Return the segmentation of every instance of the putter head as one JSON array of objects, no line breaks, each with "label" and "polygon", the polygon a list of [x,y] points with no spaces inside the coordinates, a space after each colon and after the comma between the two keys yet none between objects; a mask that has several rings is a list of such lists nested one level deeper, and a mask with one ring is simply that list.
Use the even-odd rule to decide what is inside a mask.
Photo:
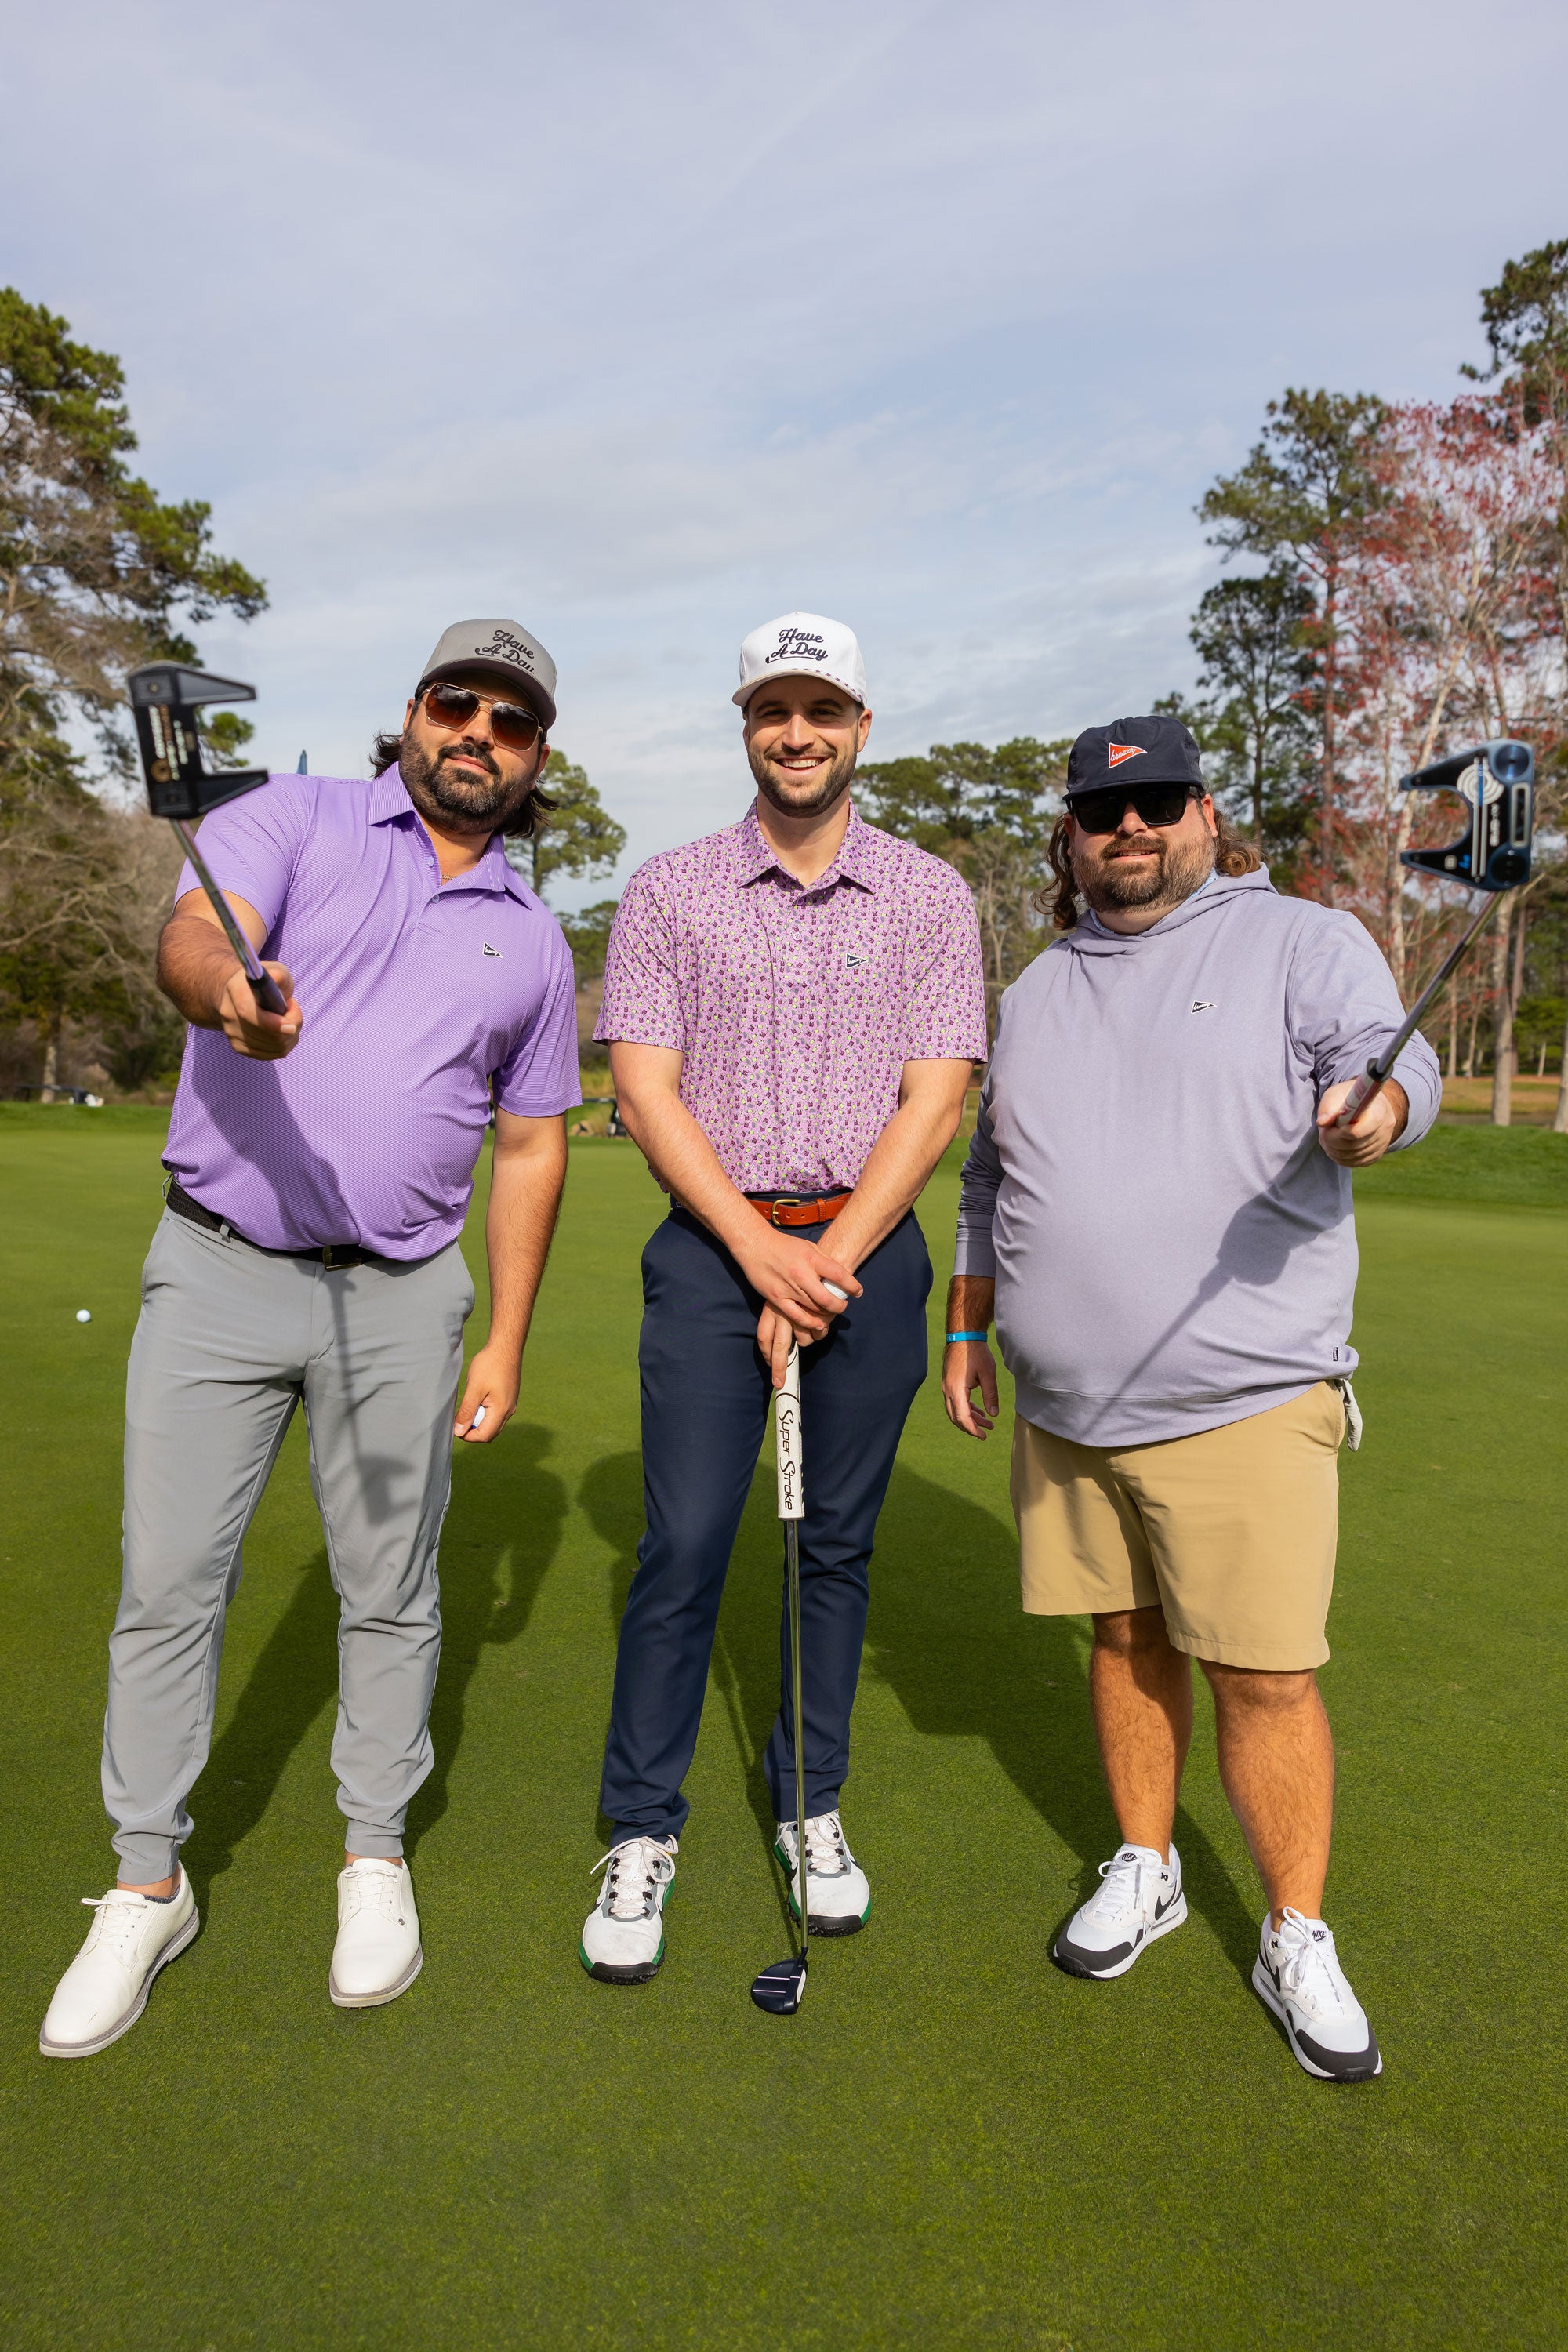
[{"label": "putter head", "polygon": [[1401,779],[1404,791],[1453,790],[1469,804],[1472,818],[1464,835],[1448,846],[1401,852],[1403,864],[1491,892],[1519,887],[1530,877],[1532,839],[1534,761],[1530,746],[1517,740],[1504,739],[1468,749]]},{"label": "putter head", "polygon": [[773,1965],[760,1973],[752,1985],[751,1997],[755,2005],[768,2013],[778,2015],[794,2014],[800,2007],[805,1987],[807,1962],[805,1954],[802,1952]]},{"label": "putter head", "polygon": [[205,704],[255,699],[255,689],[247,684],[163,661],[130,672],[127,680],[151,810],[157,816],[190,821],[268,781],[267,770],[227,770],[211,773],[204,767],[196,714]]}]

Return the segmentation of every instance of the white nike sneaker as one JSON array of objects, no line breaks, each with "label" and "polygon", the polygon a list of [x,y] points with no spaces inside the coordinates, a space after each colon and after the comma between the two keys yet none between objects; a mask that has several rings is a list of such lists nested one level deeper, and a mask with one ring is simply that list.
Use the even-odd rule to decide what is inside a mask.
[{"label": "white nike sneaker", "polygon": [[[871,1901],[868,1880],[847,1846],[837,1811],[805,1820],[809,1934],[837,1937],[859,1931],[868,1914]],[[790,1907],[796,1919],[800,1915],[796,1823],[778,1823],[774,1853],[790,1880]]]},{"label": "white nike sneaker", "polygon": [[641,1985],[656,1975],[665,1955],[663,1910],[674,1876],[678,1841],[672,1836],[663,1840],[637,1836],[616,1844],[593,1869],[606,1872],[600,1898],[584,1925],[580,1944],[580,1959],[589,1974],[602,1982]]},{"label": "white nike sneaker", "polygon": [[1153,1850],[1127,1843],[1100,1871],[1102,1885],[1079,1910],[1058,1937],[1050,1957],[1066,1973],[1082,1979],[1107,1980],[1126,1973],[1149,1944],[1181,1926],[1187,1916],[1179,1855],[1173,1843],[1166,1862]]},{"label": "white nike sneaker", "polygon": [[142,2014],[154,1975],[195,1939],[200,1922],[189,1881],[181,1866],[174,1895],[163,1903],[116,1886],[100,1899],[81,1898],[97,1914],[86,1941],[58,1985],[40,2033],[39,2049],[47,2056],[71,2058],[97,2053],[123,2034]]},{"label": "white nike sneaker", "polygon": [[1320,2079],[1340,2082],[1369,2081],[1381,2074],[1383,2061],[1373,2032],[1339,1963],[1332,1934],[1321,1920],[1310,1920],[1287,1906],[1278,1931],[1265,1916],[1251,1983],[1265,2005],[1284,2025],[1292,2053],[1305,2071]]},{"label": "white nike sneaker", "polygon": [[331,2000],[339,2008],[359,2009],[388,2003],[408,1989],[422,1969],[423,1958],[419,1922],[408,1864],[363,1856],[348,1864],[338,1876],[338,1931],[331,1959],[329,1986]]}]

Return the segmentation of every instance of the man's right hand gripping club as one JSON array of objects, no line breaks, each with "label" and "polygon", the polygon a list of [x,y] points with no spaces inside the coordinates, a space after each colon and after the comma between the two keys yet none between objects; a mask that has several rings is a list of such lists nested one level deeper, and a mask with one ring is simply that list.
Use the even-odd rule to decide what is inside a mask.
[{"label": "man's right hand gripping club", "polygon": [[[284,1058],[300,1040],[304,1013],[293,995],[291,975],[282,963],[264,963],[287,1003],[281,1016],[258,1007],[252,989],[204,892],[195,889],[181,898],[160,944],[158,975],[160,985],[186,1020],[199,1027],[223,1030],[236,1054],[268,1062]],[[259,913],[244,899],[226,892],[226,901],[246,935],[259,953],[267,931]]]},{"label": "man's right hand gripping club", "polygon": [[822,1244],[805,1242],[764,1222],[728,1177],[698,1122],[682,1104],[679,1092],[683,1056],[679,1050],[617,1042],[611,1046],[612,1075],[622,1118],[645,1156],[679,1202],[701,1220],[725,1244],[764,1304],[758,1323],[758,1347],[770,1364],[773,1386],[782,1388],[792,1344],[807,1347],[825,1336],[831,1321],[863,1288],[851,1271]]}]

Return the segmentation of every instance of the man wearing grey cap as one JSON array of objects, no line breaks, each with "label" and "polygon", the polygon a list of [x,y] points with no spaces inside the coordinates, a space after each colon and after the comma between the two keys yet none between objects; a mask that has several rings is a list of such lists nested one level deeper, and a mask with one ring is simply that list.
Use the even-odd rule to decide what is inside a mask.
[{"label": "man wearing grey cap", "polygon": [[600,1801],[613,1832],[601,1898],[581,1935],[581,1961],[601,1982],[642,1984],[663,1962],[664,1920],[726,1567],[792,1341],[800,1343],[805,1507],[800,1542],[806,1855],[797,1856],[789,1643],[780,1629],[784,1693],[763,1762],[783,1866],[816,1934],[852,1935],[866,1920],[870,1886],[846,1838],[838,1808],[867,1615],[872,1538],[907,1413],[926,1370],[925,1303],[932,1276],[913,1204],[958,1126],[973,1060],[986,1051],[977,919],[968,888],[952,866],[864,823],[848,793],[871,720],[859,646],[843,624],[797,611],[756,629],[743,641],[737,692],[755,800],[738,824],[650,859],[627,884],[611,935],[601,1021],[622,1116],[672,1204],[642,1254],[645,1307],[639,1349],[646,1528],[621,1629]]},{"label": "man wearing grey cap", "polygon": [[[489,1444],[516,1408],[522,1350],[565,1173],[564,1111],[578,1101],[573,961],[559,927],[505,860],[501,836],[533,830],[554,712],[554,664],[517,623],[484,620],[448,628],[424,667],[399,734],[376,737],[370,781],[286,774],[204,820],[201,845],[216,878],[287,1002],[280,1016],[262,1010],[188,868],[160,943],[159,982],[191,1025],[163,1158],[171,1178],[146,1265],[128,1381],[122,1593],[111,1644],[101,1776],[120,1871],[53,1999],[39,2042],[47,2056],[85,2056],[105,2048],[141,2016],[153,1975],[194,1939],[199,1921],[180,1852],[193,1824],[184,1802],[208,1756],[226,1612],[239,1581],[242,1541],[297,1405],[303,1402],[329,1567],[340,1601],[340,1699],[332,1756],[347,1835],[329,1990],[339,2007],[376,2006],[405,1990],[422,1966],[418,1916],[402,1849],[405,1809],[434,1762],[427,1726],[440,1643],[436,1548],[450,1487],[450,1439]],[[492,1103],[497,1131],[487,1224],[491,1321],[458,1401],[464,1326],[475,1297],[458,1243]]]}]

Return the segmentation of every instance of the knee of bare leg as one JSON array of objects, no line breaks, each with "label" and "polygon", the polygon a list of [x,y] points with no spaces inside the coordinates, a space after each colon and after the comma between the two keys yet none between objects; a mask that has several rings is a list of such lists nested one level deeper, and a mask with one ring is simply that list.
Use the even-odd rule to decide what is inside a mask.
[{"label": "knee of bare leg", "polygon": [[1201,1662],[1218,1706],[1262,1713],[1287,1713],[1310,1700],[1317,1691],[1314,1670],[1270,1671],[1235,1667],[1205,1660]]},{"label": "knee of bare leg", "polygon": [[1094,1645],[1120,1655],[1128,1656],[1169,1647],[1163,1609],[1157,1604],[1140,1609],[1096,1614],[1092,1620]]}]

